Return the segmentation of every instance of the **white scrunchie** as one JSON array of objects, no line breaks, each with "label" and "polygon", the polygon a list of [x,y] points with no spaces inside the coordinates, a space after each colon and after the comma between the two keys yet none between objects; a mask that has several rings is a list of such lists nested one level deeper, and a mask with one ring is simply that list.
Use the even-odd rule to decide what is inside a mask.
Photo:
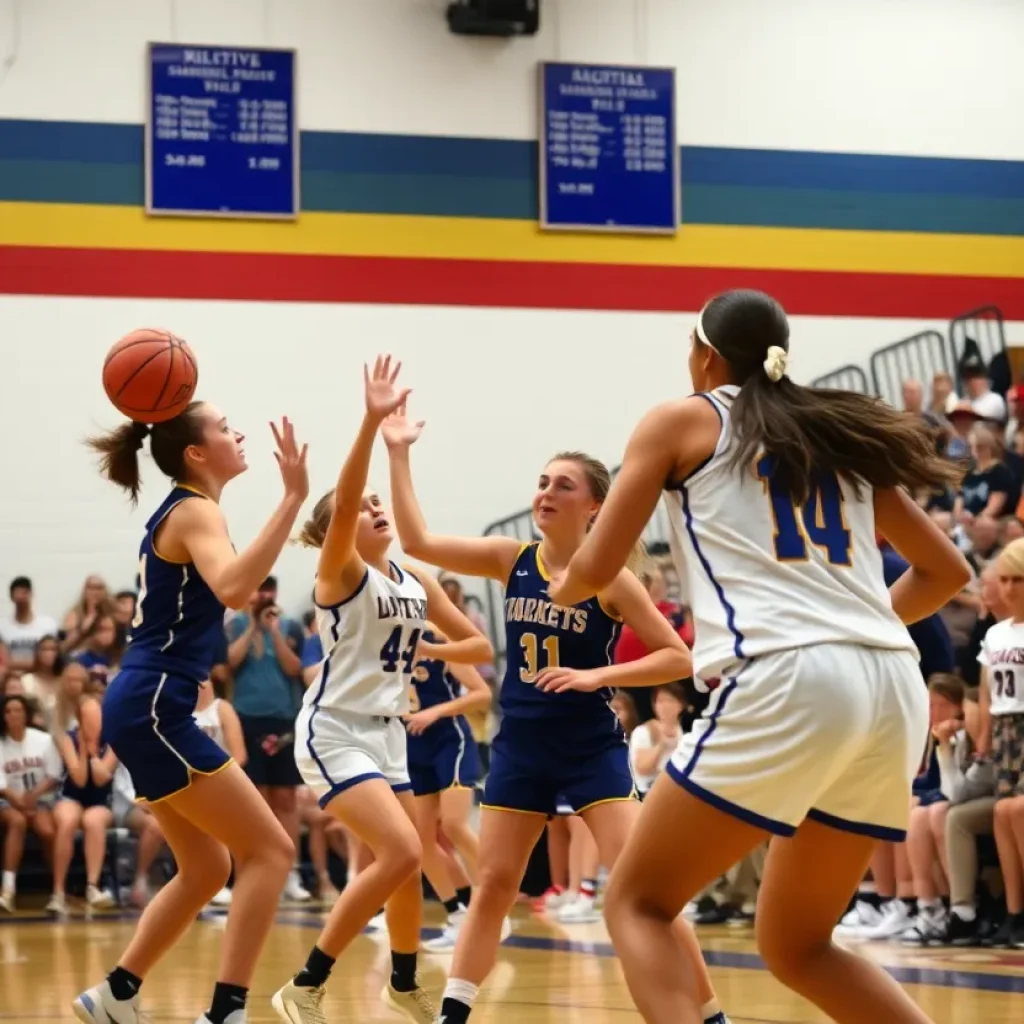
[{"label": "white scrunchie", "polygon": [[766,374],[771,382],[777,382],[785,375],[788,362],[788,352],[779,346],[770,346],[767,351],[763,366]]}]

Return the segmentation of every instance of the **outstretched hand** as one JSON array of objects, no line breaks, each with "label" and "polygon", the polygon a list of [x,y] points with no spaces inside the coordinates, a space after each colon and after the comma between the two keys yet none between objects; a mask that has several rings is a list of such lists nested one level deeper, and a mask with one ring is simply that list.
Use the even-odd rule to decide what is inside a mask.
[{"label": "outstretched hand", "polygon": [[284,416],[280,428],[274,423],[270,424],[277,448],[274,454],[279,466],[286,494],[304,501],[309,492],[307,461],[308,444],[303,444],[300,451],[296,440],[293,425],[288,418]]},{"label": "outstretched hand", "polygon": [[405,401],[384,420],[381,428],[381,432],[386,445],[390,450],[409,446],[418,440],[426,421],[411,421],[407,418]]},{"label": "outstretched hand", "polygon": [[378,355],[371,373],[364,363],[365,398],[367,413],[376,420],[381,421],[403,405],[410,393],[410,389],[396,387],[395,383],[401,368],[401,362],[397,360],[392,368],[391,355],[382,357]]}]

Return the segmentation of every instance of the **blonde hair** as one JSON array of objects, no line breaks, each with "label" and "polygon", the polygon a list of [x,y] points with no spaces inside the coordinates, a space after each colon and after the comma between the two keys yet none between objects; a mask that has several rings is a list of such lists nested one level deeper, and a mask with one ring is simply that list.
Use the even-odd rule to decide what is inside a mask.
[{"label": "blonde hair", "polygon": [[987,448],[991,454],[996,455],[1000,447],[993,432],[988,426],[981,424],[976,424],[969,432],[968,439],[976,446]]},{"label": "blonde hair", "polygon": [[323,545],[333,512],[333,501],[335,492],[333,488],[324,494],[315,504],[311,517],[306,520],[295,539],[295,542],[309,548],[320,549]]},{"label": "blonde hair", "polygon": [[996,560],[997,571],[1008,570],[1015,574],[1024,576],[1024,538],[1020,538],[1007,544]]},{"label": "blonde hair", "polygon": [[[588,481],[592,496],[596,502],[603,505],[611,486],[611,474],[604,463],[586,453],[578,451],[561,451],[554,455],[548,462],[563,461],[573,462],[581,468]],[[642,539],[635,543],[628,556],[626,566],[630,571],[639,576],[648,568],[650,559],[645,545]],[[587,528],[592,527],[597,515]]]}]

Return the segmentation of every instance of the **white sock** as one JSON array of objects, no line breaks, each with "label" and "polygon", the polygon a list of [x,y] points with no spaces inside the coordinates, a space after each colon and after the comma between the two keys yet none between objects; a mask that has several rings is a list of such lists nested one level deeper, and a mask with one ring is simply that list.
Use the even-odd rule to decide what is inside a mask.
[{"label": "white sock", "polygon": [[16,873],[12,871],[5,871],[2,872],[2,884],[0,887],[4,893],[14,893],[16,888]]},{"label": "white sock", "polygon": [[952,912],[961,920],[967,923],[975,922],[977,915],[976,910],[974,906],[962,904],[958,904],[952,908]]},{"label": "white sock", "polygon": [[444,989],[443,999],[452,999],[467,1006],[472,1008],[480,988],[468,981],[455,978],[449,978]]},{"label": "white sock", "polygon": [[941,899],[931,899],[929,900],[918,900],[918,906],[919,912],[932,917],[938,916],[942,912],[943,906]]},{"label": "white sock", "polygon": [[715,997],[701,1007],[701,1013],[704,1020],[707,1021],[713,1018],[722,1011],[719,1003]]}]

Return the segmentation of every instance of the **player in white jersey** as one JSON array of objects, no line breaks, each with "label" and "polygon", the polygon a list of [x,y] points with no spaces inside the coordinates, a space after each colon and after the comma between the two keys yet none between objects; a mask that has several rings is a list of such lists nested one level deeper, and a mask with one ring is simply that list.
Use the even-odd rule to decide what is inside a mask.
[{"label": "player in white jersey", "polygon": [[[366,415],[334,489],[319,500],[299,539],[320,551],[314,594],[317,627],[325,654],[319,673],[307,690],[296,724],[296,764],[323,808],[355,833],[374,855],[374,861],[350,882],[332,909],[304,968],[272,998],[278,1017],[293,1024],[322,1024],[325,983],[336,959],[385,904],[393,967],[382,996],[387,1004],[418,1024],[432,1024],[436,1010],[416,977],[421,921],[421,845],[414,824],[414,799],[406,763],[406,735],[401,716],[408,712],[412,673],[419,657],[436,657],[451,662],[478,664],[493,657],[490,643],[451,602],[438,582],[425,573],[398,566],[387,557],[393,538],[389,518],[378,496],[366,487],[373,442],[384,419],[404,403],[409,391],[395,386],[399,366],[378,357],[372,375],[365,373]],[[423,644],[419,638],[429,616],[451,641],[440,645]]]},{"label": "player in white jersey", "polygon": [[[964,558],[903,489],[944,485],[958,476],[952,465],[939,459],[923,424],[865,395],[800,387],[786,375],[789,329],[784,310],[763,292],[735,291],[716,296],[704,309],[693,333],[688,369],[698,394],[659,406],[645,417],[629,442],[623,466],[592,532],[549,596],[566,606],[600,590],[621,568],[665,489],[672,524],[674,553],[691,602],[695,625],[694,672],[705,681],[721,678],[704,718],[686,737],[645,801],[639,823],[612,874],[605,905],[607,923],[636,1003],[649,1024],[695,1024],[701,1018],[688,978],[668,968],[678,957],[669,925],[688,900],[771,834],[793,838],[771,844],[757,914],[759,949],[768,967],[785,983],[843,1024],[920,1024],[928,1019],[879,967],[832,945],[831,932],[867,867],[876,840],[903,837],[908,823],[911,786],[928,734],[928,698],[905,626],[938,610],[971,576]],[[885,591],[875,530],[886,537],[912,566],[889,592]],[[680,847],[680,836],[700,838]]]},{"label": "player in white jersey", "polygon": [[996,803],[994,815],[994,832],[1006,890],[1007,918],[997,937],[996,944],[1024,950],[1024,776],[1024,539],[1018,539],[1007,545],[997,560],[996,567],[1009,617],[993,625],[986,633],[978,657],[983,669],[980,699],[982,747],[990,752],[997,775]]}]

